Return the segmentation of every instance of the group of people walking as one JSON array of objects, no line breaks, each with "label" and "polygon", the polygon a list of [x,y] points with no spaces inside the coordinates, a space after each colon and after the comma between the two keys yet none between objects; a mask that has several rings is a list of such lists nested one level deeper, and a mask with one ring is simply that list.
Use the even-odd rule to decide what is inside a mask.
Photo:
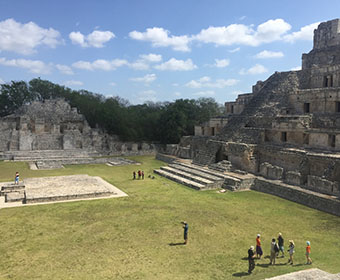
[{"label": "group of people walking", "polygon": [[144,179],[144,171],[138,170],[136,174],[136,171],[133,171],[133,178],[134,180],[137,179],[137,175],[138,175],[138,179]]},{"label": "group of people walking", "polygon": [[[254,246],[250,246],[248,250],[248,259],[249,263],[248,274],[252,273],[252,272],[255,267],[255,258],[261,259],[263,253],[261,241],[261,236],[259,233],[256,238],[256,250],[254,250]],[[284,240],[281,233],[279,233],[277,240],[274,237],[271,242],[270,257],[270,265],[275,265],[276,258],[279,256],[280,252],[282,253],[281,257],[283,258],[285,254],[284,253]],[[289,244],[288,251],[289,255],[288,264],[293,265],[293,256],[295,252],[295,244],[293,240],[289,240]],[[310,257],[311,250],[310,241],[306,241],[307,246],[306,247],[306,256],[307,264],[312,264],[312,260]]]}]

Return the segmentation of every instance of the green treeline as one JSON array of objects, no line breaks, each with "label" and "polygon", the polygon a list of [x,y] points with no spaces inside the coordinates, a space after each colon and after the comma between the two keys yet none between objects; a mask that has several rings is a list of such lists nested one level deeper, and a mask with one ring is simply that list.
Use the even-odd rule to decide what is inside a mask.
[{"label": "green treeline", "polygon": [[80,113],[84,115],[91,127],[99,127],[110,134],[119,136],[121,140],[128,141],[145,141],[167,143],[178,143],[181,136],[186,135],[193,135],[194,131],[194,125],[201,123],[220,113],[220,106],[213,98],[187,99],[179,99],[173,102],[160,102],[156,103],[150,102],[140,105],[131,105],[128,101],[118,97],[107,98],[102,95],[83,90],[76,91],[61,85],[55,84],[49,81],[38,78],[32,80],[28,83],[24,81],[13,81],[10,83],[0,85],[0,117],[14,113],[18,108],[33,101],[42,101],[48,99],[63,98],[69,102],[72,107],[77,107]]}]

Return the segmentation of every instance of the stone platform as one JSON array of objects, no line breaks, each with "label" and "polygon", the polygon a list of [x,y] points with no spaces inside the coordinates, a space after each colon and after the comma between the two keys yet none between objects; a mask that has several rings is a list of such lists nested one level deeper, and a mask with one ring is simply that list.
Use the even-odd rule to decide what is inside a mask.
[{"label": "stone platform", "polygon": [[[50,203],[61,201],[80,200],[86,199],[105,198],[128,196],[126,194],[114,186],[99,177],[86,175],[73,175],[69,176],[57,176],[53,177],[31,178],[25,179],[23,183],[25,189],[18,192],[17,190],[7,193],[5,197],[0,197],[0,208],[20,206],[29,204]],[[7,191],[10,187],[4,183],[0,183],[4,191]]]},{"label": "stone platform", "polygon": [[340,274],[331,274],[316,268],[312,268],[314,269],[309,269],[292,273],[287,274],[270,278],[267,278],[267,280],[340,280]]}]

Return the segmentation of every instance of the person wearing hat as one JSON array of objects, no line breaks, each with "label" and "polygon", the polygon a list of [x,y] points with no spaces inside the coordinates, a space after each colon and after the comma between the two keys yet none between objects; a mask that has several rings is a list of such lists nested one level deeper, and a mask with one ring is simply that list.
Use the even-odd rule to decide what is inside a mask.
[{"label": "person wearing hat", "polygon": [[294,252],[295,246],[294,242],[293,240],[289,240],[289,250],[288,248],[289,256],[290,256],[288,262],[289,263],[292,265],[293,265],[293,255],[295,251]]},{"label": "person wearing hat", "polygon": [[188,239],[188,223],[185,221],[184,221],[181,223],[185,226],[183,226],[184,232],[184,243],[186,246]]},{"label": "person wearing hat", "polygon": [[264,254],[263,253],[261,245],[260,234],[257,234],[256,243],[256,257],[260,259],[262,258],[260,257]]},{"label": "person wearing hat", "polygon": [[282,259],[284,256],[284,240],[281,233],[279,233],[278,240],[279,252],[282,252]]},{"label": "person wearing hat", "polygon": [[310,241],[307,241],[306,244],[307,244],[306,249],[306,255],[307,263],[305,264],[312,264],[312,259],[310,258],[310,254],[311,250]]},{"label": "person wearing hat", "polygon": [[250,246],[250,248],[248,250],[248,261],[249,263],[248,274],[251,274],[253,270],[255,267],[255,259],[254,246]]}]

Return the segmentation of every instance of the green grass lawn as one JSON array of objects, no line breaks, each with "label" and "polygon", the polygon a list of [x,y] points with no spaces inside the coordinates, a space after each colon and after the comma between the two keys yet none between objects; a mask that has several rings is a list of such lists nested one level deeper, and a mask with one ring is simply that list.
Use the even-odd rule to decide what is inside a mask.
[{"label": "green grass lawn", "polygon": [[[131,158],[140,162],[140,166],[109,167],[102,165],[68,166],[64,169],[49,171],[30,171],[25,163],[0,162],[0,181],[12,181],[16,170],[20,171],[21,178],[76,174],[87,174],[101,177],[127,193],[128,197],[0,209],[0,279],[196,279],[260,279],[295,271],[315,267],[334,273],[340,272],[338,255],[340,246],[340,218],[269,195],[253,191],[235,193],[229,192],[222,194],[212,191],[198,192],[157,176],[154,180],[147,178],[154,168],[165,165],[149,156]],[[267,266],[271,237],[278,237],[278,232],[282,232],[287,247],[288,239],[294,239],[296,245],[295,266],[285,265],[287,258],[278,258],[276,266]],[[246,275],[248,263],[245,258],[250,245],[255,245],[256,233],[261,233],[265,258],[259,261],[252,276]],[[169,244],[183,242],[183,230],[180,222],[185,220],[189,223],[189,245],[170,246]],[[305,240],[311,240],[313,266],[305,265]],[[144,169],[146,180],[132,180],[132,170]]]}]

